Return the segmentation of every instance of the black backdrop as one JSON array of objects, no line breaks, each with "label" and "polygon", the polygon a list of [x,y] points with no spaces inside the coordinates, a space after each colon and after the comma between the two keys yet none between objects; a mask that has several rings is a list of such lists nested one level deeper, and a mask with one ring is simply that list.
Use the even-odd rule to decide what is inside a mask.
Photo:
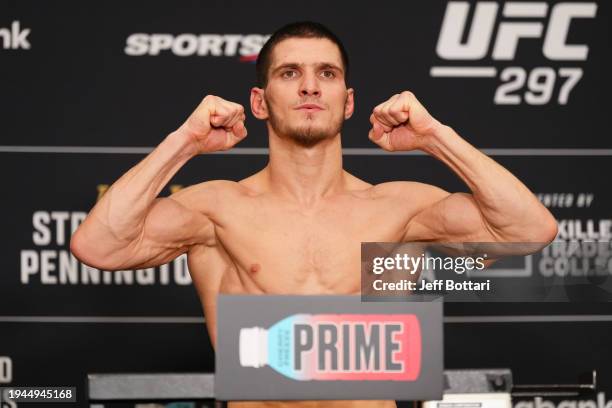
[{"label": "black backdrop", "polygon": [[[466,187],[443,165],[424,155],[383,155],[367,140],[368,120],[372,107],[401,90],[412,90],[432,114],[511,170],[548,204],[562,226],[559,239],[609,239],[612,234],[609,185],[612,144],[608,129],[610,81],[610,7],[608,2],[481,2],[426,1],[326,2],[169,1],[47,2],[3,0],[0,4],[0,164],[3,215],[1,219],[3,266],[0,273],[0,385],[73,385],[80,388],[79,401],[84,405],[84,379],[87,372],[176,372],[213,370],[213,355],[197,298],[183,260],[147,271],[112,274],[89,270],[72,259],[67,248],[72,229],[96,201],[99,193],[178,126],[207,93],[248,105],[249,90],[255,79],[253,55],[272,30],[293,20],[315,19],[329,26],[343,39],[352,59],[351,85],[356,89],[356,114],[344,125],[343,142],[346,150],[345,168],[371,183],[407,179],[435,184],[454,192]],[[612,308],[606,303],[585,302],[554,304],[447,304],[446,368],[511,367],[517,383],[573,381],[580,371],[599,369],[602,393],[612,393]],[[194,158],[169,184],[179,186],[216,178],[238,180],[265,166],[267,140],[264,125],[248,117],[249,136],[233,153]],[[473,50],[453,45],[453,38],[440,41],[445,26],[461,25],[464,5],[468,12],[461,40]],[[486,27],[487,19],[473,19],[476,7],[492,10],[490,42],[484,34],[471,39],[468,32]],[[513,47],[508,32],[524,29],[526,23],[533,34]],[[440,76],[455,67],[476,77]],[[493,321],[485,316],[506,316]]]}]

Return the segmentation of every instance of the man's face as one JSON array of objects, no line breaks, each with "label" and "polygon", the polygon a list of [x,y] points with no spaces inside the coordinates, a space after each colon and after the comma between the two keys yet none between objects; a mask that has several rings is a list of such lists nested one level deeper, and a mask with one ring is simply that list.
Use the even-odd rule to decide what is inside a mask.
[{"label": "man's face", "polygon": [[279,137],[288,138],[305,147],[311,147],[323,140],[331,138],[339,134],[344,120],[349,118],[353,111],[353,90],[346,88],[343,65],[339,49],[333,42],[324,38],[291,38],[282,41],[275,46],[272,53],[267,85],[262,94],[267,107],[269,124]]}]

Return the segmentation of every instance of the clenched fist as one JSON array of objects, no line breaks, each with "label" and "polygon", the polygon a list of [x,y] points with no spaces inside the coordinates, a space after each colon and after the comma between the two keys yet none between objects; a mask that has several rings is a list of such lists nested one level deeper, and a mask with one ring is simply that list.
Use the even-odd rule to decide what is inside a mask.
[{"label": "clenched fist", "polygon": [[404,91],[391,97],[390,99],[375,107],[370,117],[372,127],[368,137],[386,151],[408,151],[418,149],[422,149],[426,146],[429,137],[441,124],[429,114],[416,98],[414,94],[408,91]]},{"label": "clenched fist", "polygon": [[246,137],[247,133],[244,123],[245,119],[244,108],[239,104],[225,100],[217,96],[209,95],[204,98],[200,104],[190,116],[181,128],[185,133],[193,142],[198,153],[214,152],[229,149]]}]

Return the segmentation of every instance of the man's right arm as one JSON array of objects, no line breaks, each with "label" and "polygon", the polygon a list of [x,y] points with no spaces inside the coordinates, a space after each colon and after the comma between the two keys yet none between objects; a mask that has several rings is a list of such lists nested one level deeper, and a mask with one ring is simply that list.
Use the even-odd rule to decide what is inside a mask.
[{"label": "man's right arm", "polygon": [[[187,188],[168,198],[157,198],[159,193],[174,175],[186,162],[197,154],[228,149],[247,135],[244,126],[244,112],[240,105],[212,96],[207,96],[185,123],[176,131],[172,133],[150,154],[116,181],[98,202],[75,232],[71,240],[71,250],[78,259],[91,266],[106,270],[117,270],[149,267],[166,263],[188,250],[190,246],[197,244],[210,245],[214,243],[214,225],[203,212],[195,209],[190,204],[195,194],[201,194],[196,188]],[[215,199],[211,188],[210,199]]]}]

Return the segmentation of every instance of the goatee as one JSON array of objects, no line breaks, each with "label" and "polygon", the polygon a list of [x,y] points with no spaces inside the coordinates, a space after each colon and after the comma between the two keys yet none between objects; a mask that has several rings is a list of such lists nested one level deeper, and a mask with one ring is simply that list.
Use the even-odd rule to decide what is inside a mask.
[{"label": "goatee", "polygon": [[327,139],[332,138],[341,132],[344,120],[341,116],[337,123],[333,123],[326,127],[316,126],[309,117],[308,124],[299,126],[291,126],[276,116],[273,109],[268,110],[269,115],[268,120],[270,125],[279,137],[291,140],[299,146],[306,148],[310,148]]}]

